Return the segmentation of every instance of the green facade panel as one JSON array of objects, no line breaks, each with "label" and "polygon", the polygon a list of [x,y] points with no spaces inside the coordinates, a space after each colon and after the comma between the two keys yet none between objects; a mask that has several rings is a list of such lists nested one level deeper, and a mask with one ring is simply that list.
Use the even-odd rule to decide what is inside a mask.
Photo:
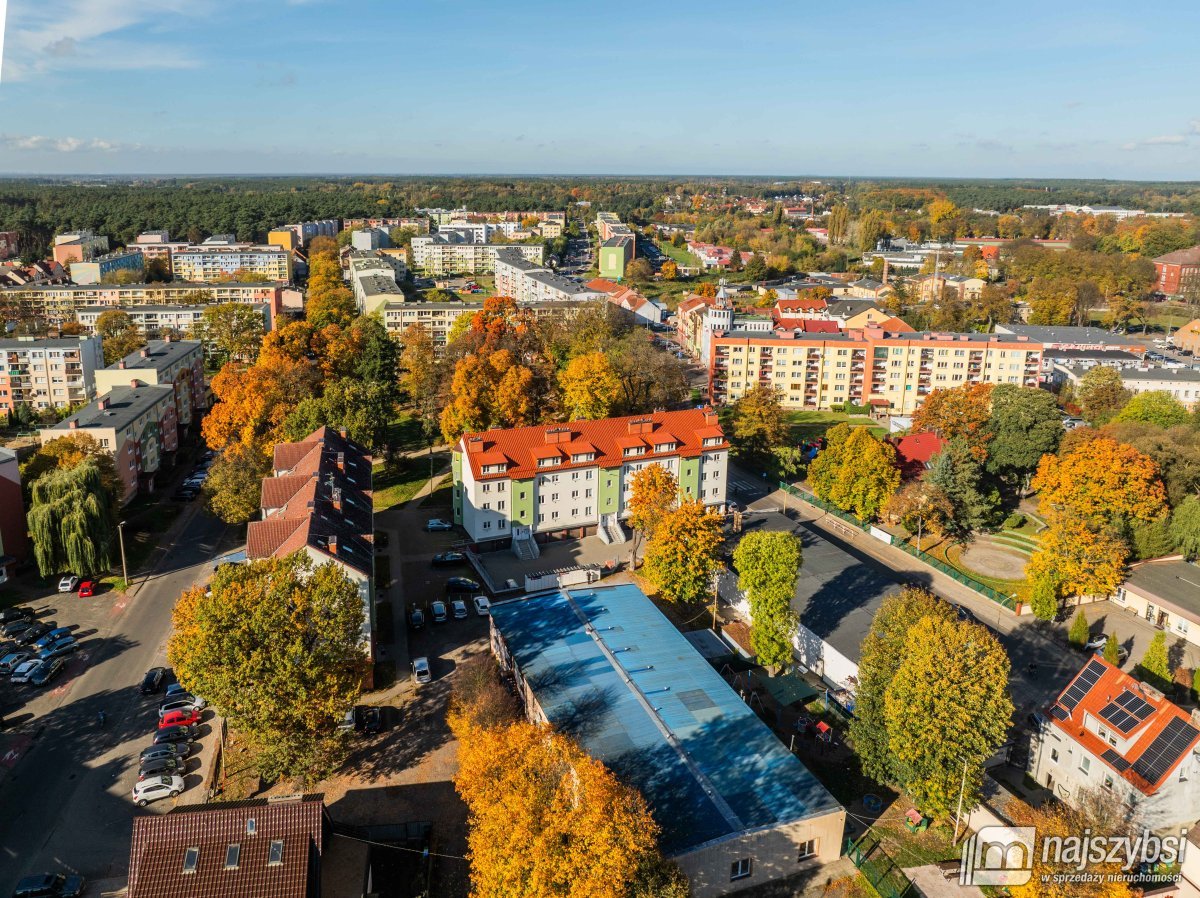
[{"label": "green facade panel", "polygon": [[463,461],[461,452],[452,451],[453,497],[453,521],[460,526],[463,522],[463,486],[462,467]]},{"label": "green facade panel", "polygon": [[535,480],[531,478],[526,480],[515,480],[511,482],[512,508],[511,518],[513,525],[520,525],[533,526],[533,515]]},{"label": "green facade panel", "polygon": [[699,486],[700,464],[698,458],[681,458],[680,462],[678,483],[681,497],[687,499],[695,499],[699,494]]},{"label": "green facade panel", "polygon": [[600,469],[599,474],[598,511],[600,515],[619,512],[621,473],[620,467],[608,469]]}]

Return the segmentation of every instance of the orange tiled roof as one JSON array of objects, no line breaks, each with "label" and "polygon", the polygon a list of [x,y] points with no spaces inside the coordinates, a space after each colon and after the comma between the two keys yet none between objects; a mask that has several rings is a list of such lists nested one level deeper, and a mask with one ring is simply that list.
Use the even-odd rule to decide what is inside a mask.
[{"label": "orange tiled roof", "polygon": [[890,317],[880,322],[878,326],[889,332],[897,333],[912,332],[916,330],[906,322],[899,318],[895,317]]},{"label": "orange tiled roof", "polygon": [[780,299],[776,301],[775,308],[780,312],[817,311],[824,311],[829,306],[825,299],[814,299],[798,298],[796,299]]},{"label": "orange tiled roof", "polygon": [[[456,448],[470,464],[475,479],[485,479],[481,468],[486,464],[496,464],[495,457],[499,453],[508,458],[508,469],[501,474],[490,474],[486,477],[532,478],[540,471],[596,466],[616,467],[631,459],[623,456],[623,449],[644,445],[646,452],[635,457],[638,463],[672,456],[695,457],[706,451],[728,449],[728,444],[712,410],[690,409],[637,416],[536,426],[465,434]],[[564,427],[571,429],[570,437],[560,442],[547,442],[547,431]],[[563,462],[550,469],[538,468],[537,459],[561,457]],[[571,463],[571,455],[595,452],[595,460]],[[647,432],[636,432],[631,424],[645,421],[653,428]],[[675,450],[655,452],[655,446],[666,442],[675,442]],[[719,444],[703,446],[703,439],[717,437],[722,440]],[[482,449],[470,452],[468,447],[477,440]]]},{"label": "orange tiled roof", "polygon": [[[1050,723],[1103,761],[1117,774],[1146,795],[1153,795],[1167,780],[1200,739],[1200,730],[1193,725],[1190,716],[1156,691],[1145,691],[1140,682],[1097,655],[1092,657],[1050,708]],[[1114,701],[1123,697],[1126,691],[1150,706],[1143,719],[1133,721],[1124,733],[1115,724]],[[1100,722],[1130,744],[1123,753],[1086,726],[1088,718]],[[1169,730],[1170,740],[1159,740]]]}]

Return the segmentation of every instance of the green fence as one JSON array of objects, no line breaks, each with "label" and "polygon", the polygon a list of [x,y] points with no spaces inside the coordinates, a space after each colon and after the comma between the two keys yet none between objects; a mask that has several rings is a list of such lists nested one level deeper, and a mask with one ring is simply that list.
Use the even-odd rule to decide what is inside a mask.
[{"label": "green fence", "polygon": [[907,876],[884,850],[875,836],[869,831],[857,841],[847,838],[846,854],[875,890],[884,898],[911,898],[920,894]]},{"label": "green fence", "polygon": [[[892,545],[943,573],[994,602],[1011,611],[1016,611],[1018,603],[1011,595],[1001,592],[978,581],[961,571],[905,542],[895,540]],[[862,522],[852,515],[808,492],[801,490],[790,484],[782,482],[778,486],[787,493],[844,521],[848,524],[865,532],[870,530],[870,525]]]}]

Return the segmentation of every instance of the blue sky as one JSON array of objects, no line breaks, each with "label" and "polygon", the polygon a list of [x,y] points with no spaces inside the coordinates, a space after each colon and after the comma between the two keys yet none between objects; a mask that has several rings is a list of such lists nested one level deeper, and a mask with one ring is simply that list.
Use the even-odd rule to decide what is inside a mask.
[{"label": "blue sky", "polygon": [[1151,4],[1062,2],[1033,4],[753,2],[501,2],[497,0],[9,0],[0,97],[0,173],[568,173],[1089,177],[1200,179],[1200,3],[1165,0]]}]

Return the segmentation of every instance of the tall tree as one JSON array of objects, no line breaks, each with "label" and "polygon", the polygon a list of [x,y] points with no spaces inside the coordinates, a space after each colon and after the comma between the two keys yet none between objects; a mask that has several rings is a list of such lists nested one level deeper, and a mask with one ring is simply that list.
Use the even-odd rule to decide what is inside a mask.
[{"label": "tall tree", "polygon": [[103,357],[106,365],[112,365],[121,359],[146,345],[146,339],[126,312],[116,309],[110,309],[100,314],[97,318],[95,326],[96,333],[101,336]]},{"label": "tall tree", "polygon": [[738,454],[750,459],[762,460],[769,457],[774,450],[786,444],[789,434],[786,418],[778,392],[770,386],[759,383],[734,403],[732,421],[732,442]]},{"label": "tall tree", "polygon": [[979,799],[984,764],[1003,742],[1014,710],[1008,692],[1010,665],[1006,652],[990,631],[980,625],[925,616],[908,631],[902,659],[884,697],[884,713],[887,721],[890,752],[901,774],[901,783],[922,811],[936,818],[947,818],[954,808],[965,771],[964,807],[974,807]]},{"label": "tall tree", "polygon": [[258,516],[261,507],[262,481],[271,472],[270,464],[264,455],[254,447],[239,441],[231,444],[217,457],[202,488],[202,492],[206,506],[211,512],[227,524],[243,524]]},{"label": "tall tree", "polygon": [[873,520],[885,506],[901,482],[894,447],[877,439],[864,427],[854,427],[842,422],[826,433],[827,444],[809,466],[808,479],[817,495],[864,521]]},{"label": "tall tree", "polygon": [[1124,563],[1128,555],[1128,548],[1111,526],[1103,523],[1093,523],[1072,514],[1054,516],[1049,528],[1042,536],[1039,549],[1034,552],[1026,566],[1026,573],[1033,582],[1054,582],[1061,593],[1074,596],[1111,595],[1124,579]]},{"label": "tall tree", "polygon": [[358,697],[367,660],[360,640],[364,619],[363,603],[357,587],[338,566],[329,563],[317,566],[301,552],[282,559],[268,559],[241,566],[222,566],[210,581],[208,592],[198,586],[182,594],[173,611],[174,631],[168,643],[167,656],[181,684],[204,697],[238,730],[249,735],[259,749],[260,764],[268,775],[299,775],[308,781],[320,778],[340,761],[344,743],[337,738],[336,726]]},{"label": "tall tree", "polygon": [[595,420],[609,417],[621,394],[621,384],[606,353],[598,351],[574,357],[559,374],[558,379],[562,392],[562,401],[571,420]]},{"label": "tall tree", "polygon": [[1106,437],[1098,437],[1079,447],[1063,452],[1061,456],[1049,455],[1043,457],[1031,485],[1039,494],[1041,508],[1046,514],[1070,513],[1090,522],[1107,524],[1122,519],[1157,520],[1166,513],[1166,494],[1153,461],[1132,447]]},{"label": "tall tree", "polygon": [[1170,532],[1176,547],[1190,559],[1200,556],[1200,497],[1188,496],[1174,510],[1171,515]]},{"label": "tall tree", "polygon": [[255,364],[245,368],[230,362],[212,379],[211,388],[217,401],[203,420],[202,432],[208,445],[215,450],[221,450],[232,443],[241,442],[256,448],[265,455],[274,443],[281,441],[285,421],[296,405],[306,398],[317,395],[320,385],[320,373],[307,361],[294,361],[281,355],[264,352]]},{"label": "tall tree", "polygon": [[1035,471],[1042,455],[1056,452],[1063,433],[1060,413],[1053,395],[1046,391],[1009,384],[1002,384],[995,387],[991,395],[991,409],[987,426],[989,437],[987,444],[988,457],[986,465],[988,471],[1011,480],[1023,481]]},{"label": "tall tree", "polygon": [[997,490],[985,482],[983,467],[978,456],[964,438],[951,439],[932,460],[929,468],[924,475],[924,481],[941,490],[948,500],[953,510],[944,527],[945,531],[958,540],[968,539],[973,532],[991,525],[997,516],[1001,500]]},{"label": "tall tree", "polygon": [[230,302],[209,306],[203,310],[201,319],[194,327],[192,337],[203,342],[210,357],[218,366],[230,361],[253,362],[257,356],[264,333],[263,315],[255,307],[242,303]]},{"label": "tall tree", "polygon": [[1189,414],[1186,408],[1168,391],[1146,391],[1134,395],[1112,420],[1116,422],[1144,422],[1163,428],[1186,424],[1189,420]]},{"label": "tall tree", "polygon": [[913,432],[933,432],[945,440],[960,438],[964,439],[977,457],[983,459],[986,455],[986,444],[990,435],[988,427],[991,416],[991,397],[994,385],[985,383],[963,385],[955,388],[933,390],[913,417]]},{"label": "tall tree", "polygon": [[663,517],[649,543],[645,557],[643,573],[667,599],[685,603],[695,603],[704,599],[711,591],[711,577],[719,565],[718,552],[723,539],[723,522],[721,517],[707,508],[698,500],[687,500]]},{"label": "tall tree", "polygon": [[1162,631],[1155,633],[1142,658],[1138,665],[1138,672],[1140,676],[1161,690],[1168,689],[1173,681],[1165,635]]},{"label": "tall tree", "polygon": [[43,443],[21,466],[21,476],[27,492],[35,481],[48,472],[59,470],[72,470],[87,460],[95,461],[107,501],[115,515],[123,497],[125,486],[117,472],[113,454],[89,434],[76,432]]},{"label": "tall tree", "polygon": [[290,412],[283,425],[282,435],[286,440],[299,441],[322,425],[345,430],[351,439],[373,450],[383,449],[390,423],[396,415],[394,383],[381,383],[353,378],[343,378],[326,385],[322,396],[304,399]]},{"label": "tall tree", "polygon": [[1131,393],[1124,386],[1118,370],[1105,365],[1096,365],[1083,375],[1076,390],[1076,398],[1084,417],[1090,424],[1097,425],[1106,423],[1114,417],[1130,399]]},{"label": "tall tree", "polygon": [[928,617],[950,620],[954,616],[951,607],[923,588],[905,587],[900,593],[887,596],[876,612],[869,630],[862,643],[856,694],[855,716],[850,725],[851,740],[867,775],[881,782],[899,782],[900,772],[890,748],[889,725],[885,710],[886,694],[905,656],[909,631],[921,620]]},{"label": "tall tree", "polygon": [[635,472],[631,482],[631,494],[628,500],[629,522],[636,532],[648,540],[653,539],[661,522],[678,506],[679,492],[677,480],[667,468],[655,462]]},{"label": "tall tree", "polygon": [[733,560],[739,575],[738,587],[747,593],[752,621],[751,644],[759,663],[775,672],[789,667],[793,659],[792,639],[796,631],[797,620],[791,606],[802,561],[801,544],[791,533],[757,531],[744,535],[735,550]]},{"label": "tall tree", "polygon": [[923,480],[914,480],[901,487],[890,499],[885,507],[885,517],[900,524],[912,533],[918,535],[923,539],[924,535],[940,537],[946,534],[947,528],[954,519],[955,507],[944,491],[936,484]]},{"label": "tall tree", "polygon": [[42,475],[31,486],[31,503],[27,513],[27,520],[34,547],[34,554],[41,575],[46,577],[69,570],[82,578],[106,571],[111,563],[111,544],[116,522],[99,464],[95,458],[88,458],[70,469],[61,468]]}]

